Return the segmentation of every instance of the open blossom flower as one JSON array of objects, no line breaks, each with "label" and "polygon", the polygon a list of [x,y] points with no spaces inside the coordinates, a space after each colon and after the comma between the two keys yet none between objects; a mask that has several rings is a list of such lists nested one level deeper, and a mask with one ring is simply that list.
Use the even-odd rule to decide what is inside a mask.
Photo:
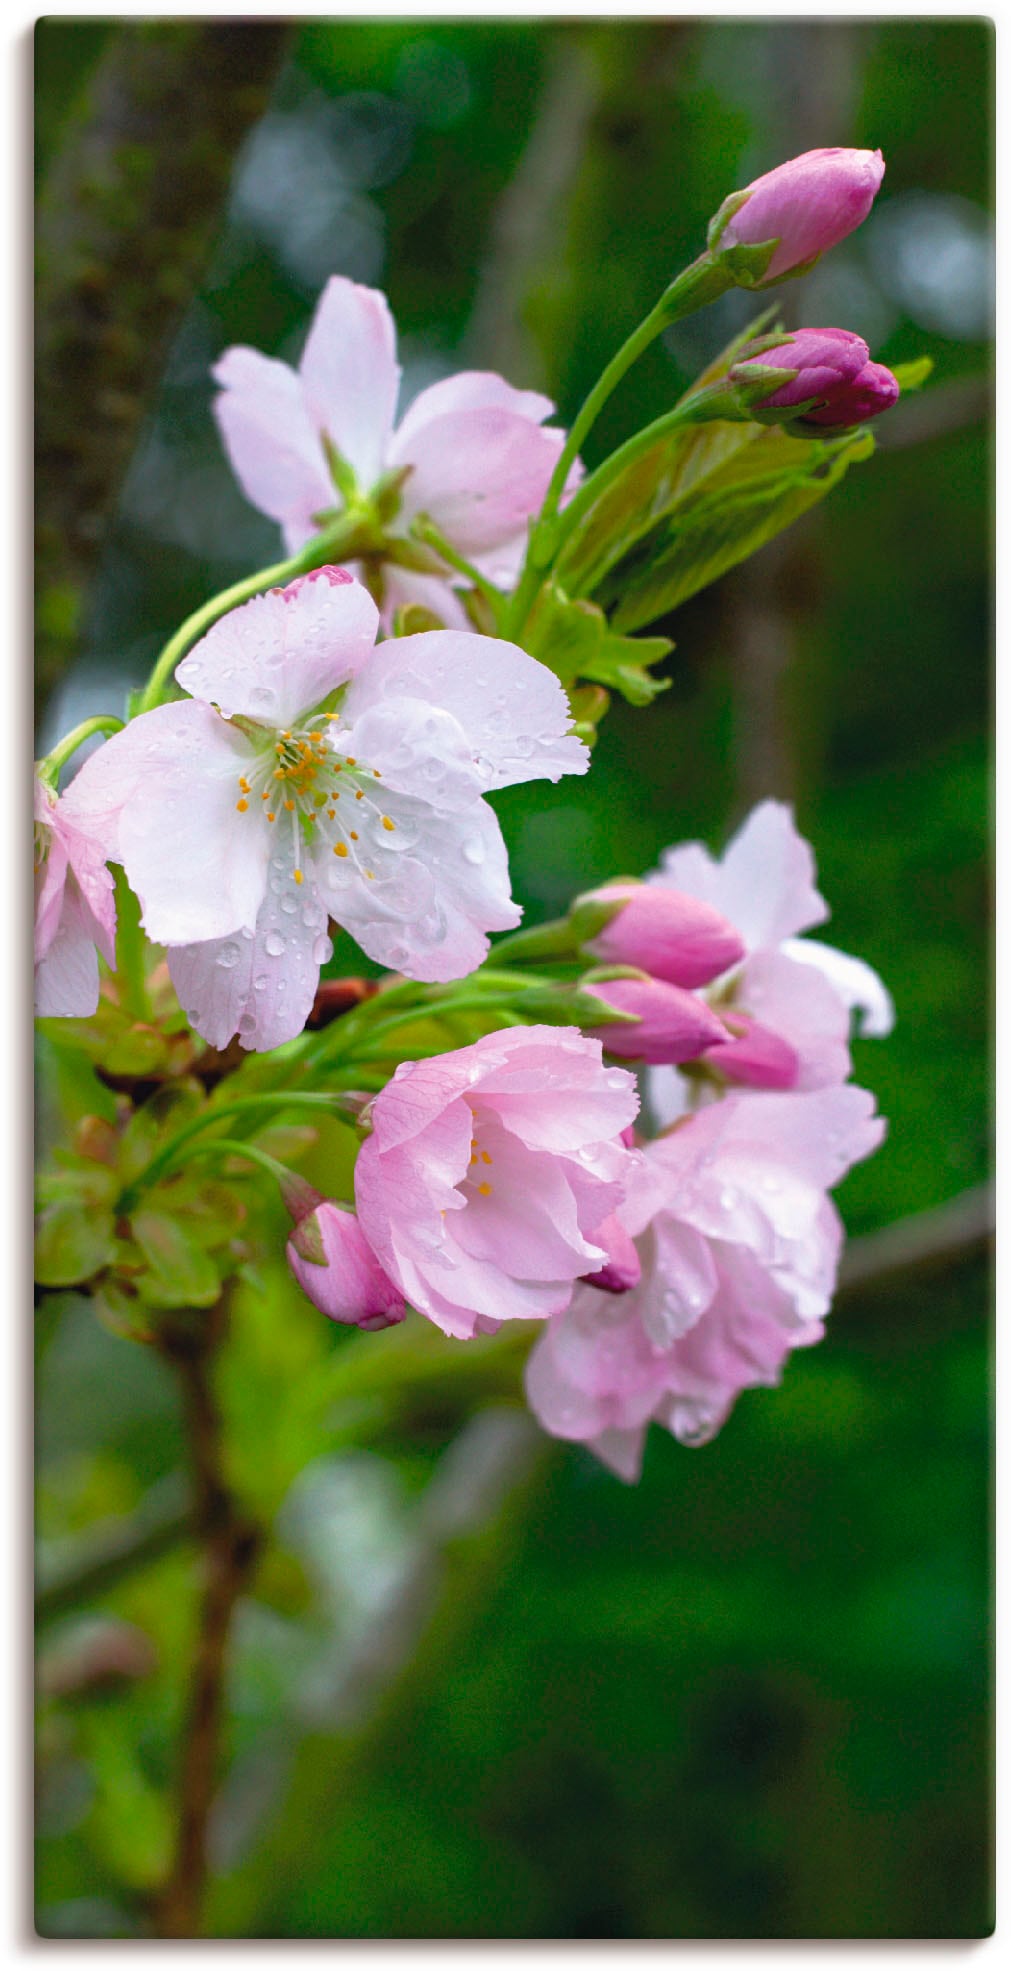
[{"label": "open blossom flower", "polygon": [[806,266],[847,237],[867,217],[886,171],[881,152],[835,147],[812,150],[782,163],[749,184],[743,198],[738,194],[726,201],[713,223],[709,243],[720,250],[740,245],[760,245],[775,240],[779,243],[761,279],[771,281]]},{"label": "open blossom flower", "polygon": [[546,1026],[493,1032],[464,1049],[428,1060],[404,1063],[370,1106],[373,1128],[357,1158],[354,1189],[360,1224],[381,1266],[413,1306],[447,1333],[460,1339],[495,1330],[504,1319],[546,1318],[566,1304],[578,1277],[611,1263],[613,1252],[607,1236],[593,1236],[620,1204],[641,1160],[618,1139],[638,1110],[638,1098],[631,1074],[602,1066],[600,1043]]},{"label": "open blossom flower", "polygon": [[[539,393],[517,390],[492,373],[466,372],[438,382],[418,395],[395,429],[394,423],[400,378],[393,321],[383,294],[336,275],[328,283],[319,301],[297,371],[246,346],[228,349],[213,372],[222,389],[214,410],[233,469],[249,501],[280,524],[289,553],[294,553],[319,531],[319,515],[335,516],[346,505],[331,469],[327,447],[334,449],[366,497],[386,475],[403,473],[399,510],[385,528],[394,542],[405,538],[418,515],[427,515],[453,547],[484,575],[503,586],[511,586],[523,558],[527,520],[539,510],[565,434],[542,426],[555,407]],[[384,561],[385,612],[412,601],[430,609],[449,625],[466,626],[467,619],[449,576],[421,572]]]},{"label": "open blossom flower", "polygon": [[168,947],[171,976],[193,1026],[218,1048],[237,1032],[246,1048],[270,1049],[302,1031],[329,948],[327,918],[338,920],[376,962],[428,981],[451,980],[473,971],[488,950],[487,931],[515,926],[521,913],[510,897],[506,855],[497,820],[481,796],[492,787],[586,770],[587,752],[568,732],[568,700],[554,676],[513,644],[462,632],[433,632],[375,645],[378,611],[367,591],[341,570],[328,569],[253,599],[217,622],[175,672],[191,697],[138,716],[88,761],[65,796],[69,811],[126,870],[150,938]]},{"label": "open blossom flower", "polygon": [[644,1173],[620,1215],[635,1237],[642,1278],[620,1297],[583,1284],[538,1340],[527,1366],[527,1398],[543,1426],[555,1436],[587,1442],[618,1474],[631,1481],[639,1475],[647,1423],[657,1420],[685,1444],[705,1443],[721,1427],[742,1389],[777,1382],[789,1351],[820,1340],[834,1287],[843,1229],[828,1193],[853,1163],[877,1148],[884,1128],[866,1091],[850,1087],[789,1094],[731,1095],[698,1112],[644,1151]]},{"label": "open blossom flower", "polygon": [[[816,888],[812,850],[796,830],[790,806],[772,800],[759,803],[718,860],[698,841],[667,849],[647,882],[696,897],[720,910],[739,933],[745,948],[744,962],[711,989],[712,1002],[736,1038],[707,1057],[724,1077],[754,1086],[808,1089],[843,1083],[850,1071],[849,1032],[852,1012],[860,1016],[863,1034],[880,1036],[890,1032],[894,1017],[891,998],[872,967],[817,940],[796,935],[828,917],[828,908]],[[668,1068],[658,1068],[650,1077],[650,1098],[661,1122],[673,1121],[686,1107],[684,1083]]]},{"label": "open blossom flower", "polygon": [[35,917],[35,1011],[41,1016],[88,1017],[96,1011],[99,997],[98,951],[112,967],[115,962],[116,914],[113,879],[98,843],[74,821],[65,804],[36,774],[34,789]]}]

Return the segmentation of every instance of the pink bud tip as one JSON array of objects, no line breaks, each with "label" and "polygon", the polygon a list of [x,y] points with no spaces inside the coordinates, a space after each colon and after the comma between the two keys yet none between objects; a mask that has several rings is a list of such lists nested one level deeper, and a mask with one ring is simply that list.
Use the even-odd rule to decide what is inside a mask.
[{"label": "pink bud tip", "polygon": [[634,966],[672,985],[689,989],[703,986],[743,958],[745,946],[731,924],[711,905],[662,885],[630,883],[605,885],[584,901],[604,903],[614,900],[616,914],[584,948],[603,963]]},{"label": "pink bud tip", "polygon": [[895,376],[883,365],[869,361],[852,382],[841,387],[826,404],[805,414],[800,421],[806,426],[825,428],[857,425],[877,416],[894,405],[900,395],[900,386]]},{"label": "pink bud tip", "polygon": [[599,1039],[609,1054],[654,1065],[682,1063],[698,1057],[708,1048],[726,1039],[726,1029],[702,998],[654,977],[592,981],[588,990],[619,1012],[636,1015],[637,1025],[616,1022],[589,1029],[590,1037]]},{"label": "pink bud tip", "polygon": [[354,578],[347,570],[334,565],[325,565],[294,578],[291,582],[276,591],[287,601],[293,600],[306,585],[322,581],[332,588],[353,582]]},{"label": "pink bud tip", "polygon": [[361,1230],[356,1215],[325,1199],[297,1226],[285,1250],[289,1266],[299,1285],[318,1309],[335,1322],[375,1331],[405,1319],[405,1300],[383,1270]]},{"label": "pink bud tip", "polygon": [[780,242],[762,278],[772,281],[804,265],[845,239],[867,217],[883,178],[885,167],[881,152],[840,148],[825,148],[807,152],[780,165],[751,183],[743,204],[731,216],[717,238],[717,248]]},{"label": "pink bud tip", "polygon": [[606,1263],[595,1273],[583,1276],[586,1283],[612,1293],[623,1293],[637,1286],[641,1276],[641,1265],[636,1248],[629,1234],[616,1215],[612,1213],[591,1236],[591,1243],[603,1247],[607,1255]]},{"label": "pink bud tip", "polygon": [[727,1023],[736,1036],[731,1040],[708,1051],[703,1058],[730,1081],[752,1087],[770,1089],[787,1089],[795,1086],[799,1069],[798,1056],[792,1047],[774,1031],[735,1011],[726,1015]]}]

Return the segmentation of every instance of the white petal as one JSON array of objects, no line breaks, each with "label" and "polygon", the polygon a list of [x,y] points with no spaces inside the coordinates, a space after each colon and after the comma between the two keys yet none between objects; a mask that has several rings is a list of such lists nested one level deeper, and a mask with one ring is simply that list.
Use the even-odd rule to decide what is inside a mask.
[{"label": "white petal", "polygon": [[860,1014],[859,1031],[866,1037],[884,1037],[892,1031],[895,1020],[894,1001],[876,971],[864,961],[817,940],[804,938],[788,940],[783,946],[784,956],[813,967],[825,977],[849,1010]]},{"label": "white petal", "polygon": [[239,346],[227,350],[212,372],[223,391],[212,406],[232,468],[245,495],[255,507],[284,526],[291,552],[317,531],[313,515],[341,503],[329,473],[322,445],[306,409],[301,380],[288,365],[250,348]]},{"label": "white petal", "polygon": [[814,860],[809,846],[796,830],[790,806],[769,799],[755,807],[728,846],[721,861],[714,859],[701,843],[690,843],[667,849],[661,860],[661,870],[646,880],[664,883],[715,906],[729,919],[752,951],[779,944],[783,939],[827,918],[827,907],[814,886]]},{"label": "white petal", "polygon": [[141,903],[143,928],[156,943],[180,943],[228,934],[254,921],[266,888],[270,835],[261,813],[237,813],[238,779],[248,767],[252,752],[248,740],[201,702],[184,701],[162,706],[133,720],[86,761],[63,797],[68,817],[85,825],[111,859],[121,863]]},{"label": "white petal", "polygon": [[321,962],[329,955],[326,907],[311,887],[295,885],[291,866],[283,872],[272,868],[270,885],[256,920],[255,931],[170,949],[168,965],[177,994],[191,1024],[211,1046],[222,1049],[237,1032],[243,1048],[264,1052],[297,1036],[304,1028],[318,985]]},{"label": "white petal", "polygon": [[35,969],[35,1013],[41,1017],[90,1017],[96,1010],[99,998],[99,971],[90,918],[71,879],[67,886],[59,925],[44,957]]},{"label": "white petal", "polygon": [[379,292],[334,275],[320,297],[300,363],[300,374],[311,416],[318,429],[325,432],[348,461],[365,491],[372,487],[386,464],[400,379],[394,325],[384,296]]},{"label": "white petal", "polygon": [[[384,699],[413,697],[450,713],[464,733],[474,761],[478,786],[488,789],[540,778],[556,780],[566,772],[585,773],[590,757],[581,742],[567,731],[572,718],[565,693],[554,674],[511,642],[457,631],[440,631],[389,640],[379,646],[367,670],[352,684],[344,708],[350,721]],[[424,776],[415,791],[425,793]]]},{"label": "white petal", "polygon": [[196,697],[218,706],[225,717],[241,714],[273,729],[292,725],[351,677],[371,657],[378,625],[378,609],[365,587],[354,580],[338,581],[324,568],[284,590],[276,589],[251,599],[219,620],[176,669],[178,682]]},{"label": "white petal", "polygon": [[413,466],[402,496],[405,521],[422,512],[430,515],[453,546],[466,556],[485,553],[513,539],[540,507],[565,437],[558,429],[541,427],[502,409],[487,408],[449,414],[421,427],[409,444],[400,446],[400,462]]}]

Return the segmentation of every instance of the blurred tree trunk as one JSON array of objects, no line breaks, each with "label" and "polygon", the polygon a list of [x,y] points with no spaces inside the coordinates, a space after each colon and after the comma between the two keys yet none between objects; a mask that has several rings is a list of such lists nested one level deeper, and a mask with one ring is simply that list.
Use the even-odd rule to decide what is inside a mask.
[{"label": "blurred tree trunk", "polygon": [[36,685],[41,699],[78,648],[87,594],[144,413],[163,367],[167,349],[202,269],[241,140],[263,109],[287,41],[287,26],[274,21],[159,19],[118,24],[96,65],[40,189],[36,227],[37,327],[35,370],[36,428]]}]

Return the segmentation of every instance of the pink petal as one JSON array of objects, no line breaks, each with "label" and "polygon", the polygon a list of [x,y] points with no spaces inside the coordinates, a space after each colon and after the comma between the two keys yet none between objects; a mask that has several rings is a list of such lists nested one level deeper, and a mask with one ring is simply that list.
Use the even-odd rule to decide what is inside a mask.
[{"label": "pink petal", "polygon": [[783,956],[820,972],[849,1011],[856,1011],[860,1016],[859,1032],[866,1037],[885,1037],[894,1028],[895,1010],[891,996],[876,971],[864,961],[816,939],[787,939]]},{"label": "pink petal", "polygon": [[215,399],[214,412],[233,471],[250,504],[284,526],[289,552],[294,552],[318,531],[313,516],[340,503],[318,435],[306,408],[301,380],[287,365],[242,345],[228,349],[212,371],[223,392]]},{"label": "pink petal", "polygon": [[299,368],[306,404],[316,429],[327,434],[351,466],[363,490],[370,490],[386,466],[400,377],[396,356],[395,328],[384,295],[341,276],[333,276],[323,290],[307,338]]},{"label": "pink petal", "polygon": [[664,883],[713,905],[731,922],[751,951],[778,944],[785,938],[825,919],[829,911],[814,886],[814,860],[809,846],[797,832],[789,805],[770,800],[758,804],[729,844],[721,861],[713,858],[701,843],[690,843],[666,850],[661,860],[661,871],[648,877],[646,881]]},{"label": "pink petal", "polygon": [[423,427],[401,452],[400,462],[413,466],[402,495],[404,525],[418,514],[428,514],[456,549],[467,557],[485,554],[512,540],[539,509],[564,441],[564,434],[497,408],[447,414]]},{"label": "pink petal", "polygon": [[35,1013],[41,1017],[89,1017],[96,1011],[99,998],[99,973],[90,913],[86,909],[72,879],[67,886],[58,928],[35,972]]},{"label": "pink petal", "polygon": [[537,392],[517,390],[496,373],[467,371],[442,379],[419,393],[401,420],[393,441],[390,454],[390,464],[402,463],[412,457],[415,438],[436,420],[452,414],[464,414],[479,410],[504,411],[538,426],[553,414],[554,406],[551,400]]}]

